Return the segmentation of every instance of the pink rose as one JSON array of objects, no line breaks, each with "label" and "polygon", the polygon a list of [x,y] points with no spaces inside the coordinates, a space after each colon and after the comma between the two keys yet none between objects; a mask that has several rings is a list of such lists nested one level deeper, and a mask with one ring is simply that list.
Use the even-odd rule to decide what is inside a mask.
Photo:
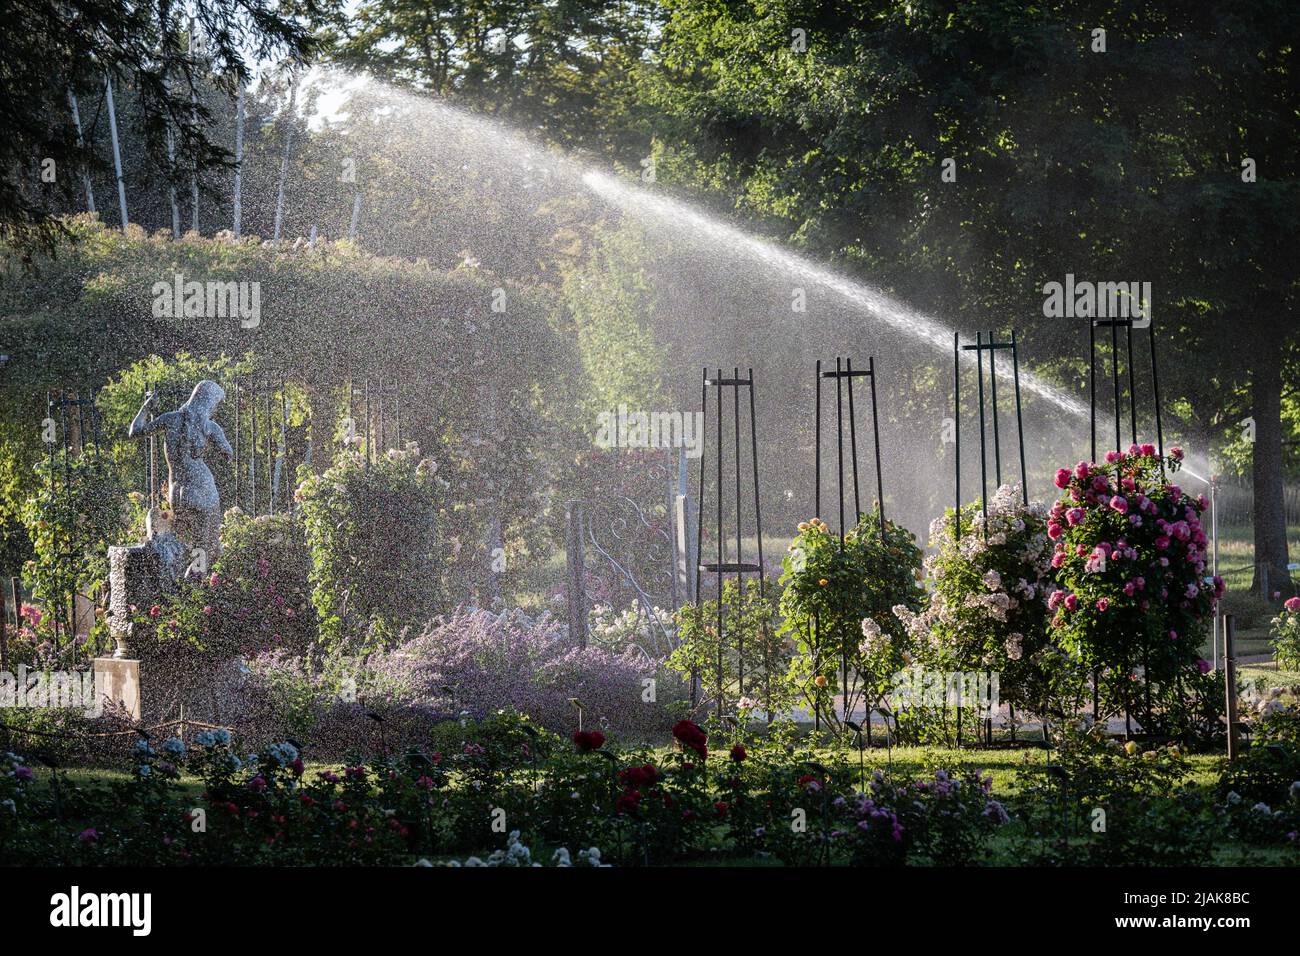
[{"label": "pink rose", "polygon": [[1109,505],[1111,509],[1121,514],[1127,513],[1129,506],[1127,499],[1119,496],[1115,496],[1110,499]]},{"label": "pink rose", "polygon": [[1058,489],[1064,489],[1069,485],[1070,479],[1070,474],[1068,470],[1062,468],[1057,470],[1054,481],[1055,485]]},{"label": "pink rose", "polygon": [[1071,593],[1064,597],[1064,604],[1067,610],[1072,611],[1077,610],[1079,602],[1077,596]]},{"label": "pink rose", "polygon": [[[1293,596],[1285,601],[1284,605],[1287,610],[1293,612],[1300,612],[1300,596]],[[1216,578],[1215,583],[1217,588],[1221,582]]]}]

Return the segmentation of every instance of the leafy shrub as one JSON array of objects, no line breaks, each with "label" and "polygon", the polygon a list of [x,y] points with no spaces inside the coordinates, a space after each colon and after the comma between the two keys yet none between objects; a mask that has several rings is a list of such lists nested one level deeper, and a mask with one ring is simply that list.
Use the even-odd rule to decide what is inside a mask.
[{"label": "leafy shrub", "polygon": [[222,552],[209,573],[203,574],[192,568],[175,593],[164,597],[156,606],[136,609],[132,650],[155,667],[192,668],[198,658],[210,666],[275,650],[301,654],[314,643],[316,632],[314,611],[308,602],[308,556],[301,522],[289,514],[249,517],[238,509],[230,509],[224,516],[221,532]]},{"label": "leafy shrub", "polygon": [[1028,824],[1027,835],[1035,842],[1025,850],[1034,862],[1097,865],[1202,865],[1208,862],[1217,835],[1204,794],[1189,783],[1190,767],[1185,754],[1175,745],[1145,750],[1133,741],[1124,743],[1106,736],[1101,725],[1085,729],[1066,727],[1055,765],[1056,775],[1045,773],[1043,767],[1028,768],[1017,775]]},{"label": "leafy shrub", "polygon": [[780,635],[776,618],[776,603],[770,583],[766,594],[761,592],[758,580],[748,579],[742,583],[728,579],[723,585],[721,600],[724,625],[720,639],[717,626],[719,598],[714,598],[683,606],[678,614],[677,632],[680,642],[667,661],[668,666],[686,679],[696,678],[712,698],[700,700],[704,710],[711,711],[720,704],[724,711],[761,709],[765,718],[784,711],[794,700],[786,678],[790,662],[790,642]]},{"label": "leafy shrub", "polygon": [[[106,458],[101,460],[91,447],[78,456],[43,458],[37,467],[39,491],[25,502],[19,515],[32,543],[34,558],[25,565],[22,577],[31,584],[34,599],[43,606],[43,623],[51,637],[58,627],[60,647],[49,647],[48,653],[72,651],[71,594],[82,594],[95,601],[101,597],[107,582],[107,547],[123,542],[131,517],[124,490],[114,468]],[[108,646],[107,626],[101,617],[97,617],[84,648],[77,648],[82,659],[94,655]]]},{"label": "leafy shrub", "polygon": [[[874,708],[891,686],[891,677],[904,666],[908,635],[893,609],[900,606],[915,613],[920,607],[923,595],[919,580],[923,555],[909,531],[886,520],[882,538],[879,506],[839,539],[819,517],[803,523],[783,560],[781,611],[784,617],[781,633],[793,639],[797,651],[788,674],[795,691],[825,720],[838,725],[833,700],[838,691],[844,694],[847,710],[863,702]],[[865,620],[874,622],[873,634],[863,641]]]},{"label": "leafy shrub", "polygon": [[439,610],[446,595],[443,576],[448,551],[443,540],[448,518],[447,482],[439,476],[437,462],[419,457],[418,449],[409,444],[405,450],[387,452],[368,464],[362,454],[346,453],[323,474],[308,478],[297,491],[312,561],[310,576],[313,602],[318,614],[321,640],[332,648],[363,652],[394,643],[403,629],[427,620]]}]

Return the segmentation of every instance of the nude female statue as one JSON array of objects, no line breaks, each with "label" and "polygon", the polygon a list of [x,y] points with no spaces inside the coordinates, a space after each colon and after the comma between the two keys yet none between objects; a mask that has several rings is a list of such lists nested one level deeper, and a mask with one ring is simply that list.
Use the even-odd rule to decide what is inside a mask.
[{"label": "nude female statue", "polygon": [[203,458],[210,441],[228,462],[234,454],[221,428],[211,417],[216,407],[225,397],[224,390],[215,382],[205,379],[196,385],[189,399],[179,408],[146,421],[146,414],[156,401],[154,393],[150,391],[130,426],[128,438],[139,439],[162,430],[165,457],[168,467],[168,500],[172,513],[172,529],[189,549],[201,549],[209,567],[220,551],[219,531],[222,512],[215,480]]}]

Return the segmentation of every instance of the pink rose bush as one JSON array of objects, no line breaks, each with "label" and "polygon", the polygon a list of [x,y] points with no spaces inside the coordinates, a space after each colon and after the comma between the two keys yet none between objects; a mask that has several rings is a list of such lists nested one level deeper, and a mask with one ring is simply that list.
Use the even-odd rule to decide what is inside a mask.
[{"label": "pink rose bush", "polygon": [[1291,597],[1285,601],[1281,613],[1271,621],[1272,645],[1279,668],[1287,670],[1300,670],[1300,597]]},{"label": "pink rose bush", "polygon": [[[1072,469],[1059,469],[1055,481],[1062,494],[1048,514],[1047,535],[1055,543],[1051,559],[1058,583],[1048,598],[1051,635],[1087,668],[1100,670],[1109,708],[1137,713],[1157,687],[1177,696],[1176,683],[1198,673],[1199,649],[1207,622],[1223,589],[1223,580],[1206,578],[1208,538],[1200,520],[1206,502],[1189,495],[1171,479],[1180,467],[1181,455],[1176,448],[1163,462],[1152,445],[1133,445],[1125,452],[1109,452],[1103,464],[1080,462]],[[1140,674],[1146,683],[1139,695],[1134,675]],[[1148,726],[1154,726],[1155,714],[1147,713]]]}]

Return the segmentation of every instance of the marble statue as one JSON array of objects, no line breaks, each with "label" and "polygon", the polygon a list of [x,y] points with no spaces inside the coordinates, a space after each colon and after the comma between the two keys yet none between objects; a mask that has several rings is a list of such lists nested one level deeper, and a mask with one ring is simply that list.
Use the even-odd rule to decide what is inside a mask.
[{"label": "marble statue", "polygon": [[233,453],[221,427],[211,417],[216,407],[225,397],[224,390],[215,382],[206,379],[196,385],[189,399],[178,409],[147,419],[147,413],[156,401],[156,396],[150,391],[130,427],[127,437],[139,439],[161,431],[168,470],[168,502],[171,512],[171,529],[191,551],[201,550],[205,566],[211,566],[220,550],[219,533],[222,512],[215,480],[203,457],[211,444],[229,461]]},{"label": "marble statue", "polygon": [[180,579],[191,569],[208,570],[221,550],[219,536],[222,512],[215,480],[203,457],[211,445],[228,460],[234,455],[222,429],[211,417],[217,405],[224,399],[224,391],[217,383],[205,380],[196,385],[188,401],[178,409],[148,418],[157,398],[151,391],[129,427],[128,438],[139,439],[160,432],[168,471],[168,500],[170,516],[165,518],[151,501],[147,538],[142,544],[109,547],[109,629],[118,646],[113,658],[128,657],[128,642],[134,631],[133,617],[176,590]]}]

